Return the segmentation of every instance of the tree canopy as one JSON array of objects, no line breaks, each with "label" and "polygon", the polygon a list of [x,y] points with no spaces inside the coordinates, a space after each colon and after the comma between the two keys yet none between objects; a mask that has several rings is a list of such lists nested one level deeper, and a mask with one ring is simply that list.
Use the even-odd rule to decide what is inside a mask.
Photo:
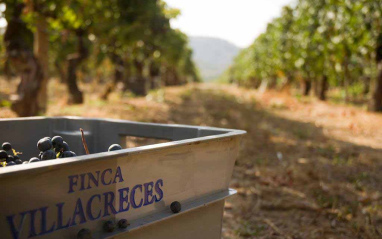
[{"label": "tree canopy", "polygon": [[312,86],[320,99],[326,100],[326,92],[329,87],[340,88],[345,100],[367,94],[372,90],[370,106],[372,110],[382,111],[382,71],[377,69],[382,60],[382,2],[366,0],[299,0],[294,7],[287,6],[283,8],[281,16],[269,23],[264,33],[257,37],[251,46],[243,50],[236,58],[231,68],[227,73],[231,80],[239,84],[257,87],[263,85],[282,88],[292,84],[303,86],[303,94],[308,94]]},{"label": "tree canopy", "polygon": [[[23,41],[33,46],[35,57],[41,67],[45,77],[54,75],[58,76],[67,84],[71,103],[80,103],[84,100],[78,82],[83,79],[78,72],[86,72],[87,80],[101,78],[110,86],[106,89],[105,100],[118,82],[124,84],[124,90],[129,90],[138,95],[145,95],[149,89],[157,88],[163,85],[177,85],[200,80],[195,66],[192,60],[192,51],[188,45],[188,37],[179,30],[170,28],[170,20],[178,16],[180,11],[176,9],[169,8],[163,0],[64,0],[59,1],[47,0],[19,0],[15,1],[5,0],[6,11],[1,16],[9,22],[17,8],[21,6],[22,12],[20,21],[24,22],[35,37],[22,37]],[[42,81],[41,94],[46,83]],[[18,92],[19,96],[24,93]]]}]

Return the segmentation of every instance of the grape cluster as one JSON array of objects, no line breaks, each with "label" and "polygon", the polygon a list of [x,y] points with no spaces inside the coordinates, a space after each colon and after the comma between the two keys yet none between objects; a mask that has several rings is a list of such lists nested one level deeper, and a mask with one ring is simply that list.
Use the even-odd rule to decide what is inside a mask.
[{"label": "grape cluster", "polygon": [[65,158],[78,156],[74,152],[70,151],[69,145],[65,142],[61,136],[56,136],[52,138],[49,137],[45,137],[39,140],[36,147],[40,150],[40,154],[36,157],[32,157],[29,161],[24,161],[20,159],[18,155],[22,154],[13,149],[10,143],[6,142],[2,144],[2,150],[0,150],[0,167],[11,166],[19,164],[25,164],[55,159],[60,158]]},{"label": "grape cluster", "polygon": [[18,155],[21,153],[17,152],[16,151],[16,150],[12,148],[12,145],[8,142],[4,142],[2,145],[2,150],[0,150],[0,167],[11,166],[19,164],[22,164],[23,162],[19,157]]},{"label": "grape cluster", "polygon": [[[47,137],[40,139],[37,143],[37,147],[40,152],[38,157],[33,157],[28,161],[24,161],[19,158],[20,153],[13,149],[10,143],[6,142],[2,144],[2,150],[0,150],[0,167],[11,166],[21,164],[25,164],[38,162],[47,160],[51,160],[59,158],[66,158],[78,156],[74,152],[70,151],[69,145],[64,140],[61,136],[54,136],[53,138]],[[118,144],[112,144],[108,149],[109,153],[111,151],[121,150],[123,148]]]},{"label": "grape cluster", "polygon": [[39,140],[37,144],[37,148],[41,151],[38,157],[30,158],[29,163],[41,161],[50,160],[58,158],[62,158],[75,157],[76,155],[74,152],[70,151],[69,145],[65,142],[61,136],[54,136],[53,138],[47,137],[45,137]]}]

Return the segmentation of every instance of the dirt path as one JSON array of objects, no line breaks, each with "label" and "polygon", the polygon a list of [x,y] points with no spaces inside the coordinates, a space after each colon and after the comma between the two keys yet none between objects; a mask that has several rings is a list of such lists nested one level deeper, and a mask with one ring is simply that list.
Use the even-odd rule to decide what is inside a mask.
[{"label": "dirt path", "polygon": [[[150,94],[147,98],[130,98],[114,93],[108,102],[99,101],[96,88],[86,87],[86,105],[66,106],[64,93],[52,88],[51,101],[47,115],[74,115],[117,118],[142,121],[212,126],[247,130],[248,134],[243,139],[242,148],[234,172],[231,187],[238,190],[238,195],[227,201],[225,210],[223,238],[232,238],[382,238],[382,114],[373,114],[357,108],[319,102],[310,98],[297,98],[274,92],[262,94],[253,90],[240,89],[236,87],[208,84],[170,88]],[[12,116],[11,112],[1,109],[2,115]]]},{"label": "dirt path", "polygon": [[382,158],[382,115],[371,114],[355,108],[322,103],[307,98],[298,100],[290,96],[273,93],[260,94],[256,91],[240,89],[230,86],[203,85],[195,88],[182,89],[174,94],[180,94],[180,99],[169,97],[169,106],[168,120],[178,123],[245,129],[248,133],[243,141],[242,150],[236,165],[231,186],[239,191],[239,195],[228,201],[226,205],[224,225],[224,238],[380,238],[382,231]]}]

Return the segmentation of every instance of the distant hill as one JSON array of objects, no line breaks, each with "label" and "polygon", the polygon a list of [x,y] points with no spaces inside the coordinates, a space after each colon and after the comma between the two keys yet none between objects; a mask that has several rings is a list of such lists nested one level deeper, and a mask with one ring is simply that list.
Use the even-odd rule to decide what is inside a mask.
[{"label": "distant hill", "polygon": [[221,75],[227,68],[231,64],[233,59],[240,52],[240,48],[229,42],[225,40],[217,38],[205,37],[189,37],[190,41],[190,45],[193,50],[193,59],[200,71],[200,75],[204,81],[210,81],[215,79]]}]

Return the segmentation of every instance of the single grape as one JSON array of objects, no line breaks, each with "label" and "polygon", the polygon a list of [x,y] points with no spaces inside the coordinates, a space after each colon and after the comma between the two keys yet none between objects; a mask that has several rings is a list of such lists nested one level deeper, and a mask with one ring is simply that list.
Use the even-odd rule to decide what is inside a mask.
[{"label": "single grape", "polygon": [[7,163],[12,161],[16,161],[15,160],[14,156],[10,155],[9,154],[6,160]]},{"label": "single grape", "polygon": [[24,162],[20,159],[16,159],[14,162],[17,164],[22,164]]},{"label": "single grape", "polygon": [[30,159],[29,162],[30,163],[38,162],[41,160],[39,158],[35,157],[34,157]]},{"label": "single grape", "polygon": [[62,158],[75,157],[76,155],[74,152],[70,151],[64,151],[62,154]]},{"label": "single grape", "polygon": [[64,146],[63,147],[64,143],[63,145],[64,141],[63,138],[60,136],[54,136],[52,139],[52,143],[53,147],[57,153],[58,152],[61,151],[61,150]]},{"label": "single grape", "polygon": [[6,151],[10,151],[12,148],[11,144],[8,142],[4,142],[2,145],[2,149]]},{"label": "single grape", "polygon": [[0,159],[6,159],[8,156],[7,152],[3,150],[0,150]]},{"label": "single grape", "polygon": [[50,138],[46,137],[45,137],[41,139],[40,139],[37,144],[37,148],[42,152],[44,152],[51,149],[52,147],[52,142]]},{"label": "single grape", "polygon": [[67,142],[64,141],[63,144],[63,151],[70,151],[69,144],[68,146]]},{"label": "single grape", "polygon": [[109,152],[112,151],[120,150],[123,148],[118,144],[114,144],[110,146],[108,150]]},{"label": "single grape", "polygon": [[41,157],[41,160],[47,160],[56,159],[56,153],[52,150],[48,150],[44,152],[43,153]]},{"label": "single grape", "polygon": [[6,166],[13,166],[17,164],[13,161],[9,161],[11,162],[8,162]]}]

